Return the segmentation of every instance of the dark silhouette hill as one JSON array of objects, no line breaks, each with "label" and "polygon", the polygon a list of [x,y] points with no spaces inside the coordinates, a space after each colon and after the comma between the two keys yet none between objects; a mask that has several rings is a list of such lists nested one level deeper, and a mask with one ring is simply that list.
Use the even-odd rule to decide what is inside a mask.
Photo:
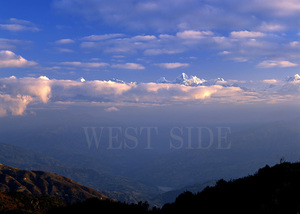
[{"label": "dark silhouette hill", "polygon": [[265,213],[282,213],[286,214],[293,213],[300,213],[300,163],[287,163],[287,162],[270,167],[267,165],[263,168],[259,169],[256,174],[235,180],[227,181],[222,179],[217,182],[216,186],[205,188],[202,192],[195,194],[190,192],[186,192],[178,196],[175,202],[171,204],[167,204],[163,206],[161,213]]}]

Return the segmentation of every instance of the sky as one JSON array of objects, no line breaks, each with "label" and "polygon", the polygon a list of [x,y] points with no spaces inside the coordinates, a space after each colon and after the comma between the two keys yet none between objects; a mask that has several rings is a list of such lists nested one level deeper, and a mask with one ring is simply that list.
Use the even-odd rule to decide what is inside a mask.
[{"label": "sky", "polygon": [[[80,107],[94,106],[106,114],[120,112],[126,107],[143,108],[178,106],[178,110],[191,106],[197,110],[216,104],[220,107],[227,105],[247,109],[254,105],[258,108],[264,109],[268,108],[273,109],[277,106],[292,106],[296,108],[299,103],[300,79],[298,75],[300,63],[300,0],[250,0],[246,1],[228,0],[96,0],[50,0],[46,1],[34,0],[25,1],[19,0],[1,1],[0,9],[0,117],[22,116],[34,113],[36,108],[44,108],[50,111],[58,107],[82,106]],[[176,80],[183,72],[189,75],[182,81]],[[156,81],[165,76],[166,81]]]}]

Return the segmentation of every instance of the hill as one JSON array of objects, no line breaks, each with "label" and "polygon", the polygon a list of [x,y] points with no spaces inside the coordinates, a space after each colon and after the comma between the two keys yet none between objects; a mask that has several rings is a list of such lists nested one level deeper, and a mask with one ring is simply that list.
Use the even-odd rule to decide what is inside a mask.
[{"label": "hill", "polygon": [[97,199],[90,199],[84,202],[61,208],[54,209],[49,213],[72,213],[75,211],[84,211],[90,213],[127,213],[127,211],[131,213],[166,214],[173,213],[171,214],[216,213],[234,213],[279,214],[295,214],[300,212],[300,163],[287,163],[287,162],[270,167],[267,165],[263,168],[259,169],[257,173],[246,177],[234,180],[227,181],[220,179],[214,187],[207,187],[202,191],[198,193],[186,192],[178,196],[175,202],[170,204],[166,204],[160,209],[154,208],[149,211],[147,203],[141,203],[137,205],[131,205],[118,202],[105,201],[101,201]]},{"label": "hill", "polygon": [[287,214],[300,212],[300,197],[299,193],[300,189],[300,163],[283,163],[270,167],[267,165],[259,170],[256,174],[235,180],[227,181],[222,179],[218,181],[215,187],[207,187],[202,192],[195,194],[187,192],[178,196],[175,202],[171,204],[167,204],[163,206],[161,213],[244,213],[262,213],[266,214],[271,213],[282,213]]},{"label": "hill", "polygon": [[25,193],[40,196],[48,196],[55,197],[67,204],[70,204],[78,202],[83,201],[89,198],[93,198],[108,199],[107,196],[91,188],[81,185],[70,179],[66,177],[51,173],[40,171],[29,171],[7,166],[0,164],[0,192],[6,193],[17,192]]}]

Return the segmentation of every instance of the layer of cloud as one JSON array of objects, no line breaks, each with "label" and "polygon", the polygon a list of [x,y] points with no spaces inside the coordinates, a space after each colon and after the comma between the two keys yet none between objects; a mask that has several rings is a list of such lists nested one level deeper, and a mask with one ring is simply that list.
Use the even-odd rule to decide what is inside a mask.
[{"label": "layer of cloud", "polygon": [[51,80],[44,76],[37,78],[19,78],[13,77],[0,79],[0,116],[11,115],[21,115],[25,114],[27,109],[37,105],[46,109],[48,105],[55,104],[74,105],[79,104],[88,106],[97,104],[106,106],[103,110],[108,112],[119,111],[119,106],[130,105],[134,104],[137,107],[146,105],[174,105],[179,104],[199,106],[209,104],[218,104],[227,103],[235,105],[261,103],[286,103],[299,102],[300,81],[299,74],[294,77],[288,78],[288,81],[284,80],[269,79],[261,81],[255,81],[245,82],[230,80],[226,81],[222,80],[213,80],[206,82],[206,85],[190,86],[182,84],[172,83],[129,83],[97,80],[91,81],[55,80]]},{"label": "layer of cloud", "polygon": [[37,63],[33,61],[29,61],[25,59],[21,56],[16,55],[14,52],[7,50],[1,50],[0,53],[0,68],[15,67],[25,67],[37,65]]}]

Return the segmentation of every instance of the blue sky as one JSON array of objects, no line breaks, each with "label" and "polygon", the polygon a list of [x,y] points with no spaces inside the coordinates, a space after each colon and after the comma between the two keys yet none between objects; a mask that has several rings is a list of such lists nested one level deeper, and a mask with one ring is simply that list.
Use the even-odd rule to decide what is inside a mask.
[{"label": "blue sky", "polygon": [[1,2],[0,15],[0,50],[9,50],[29,61],[36,62],[17,66],[1,66],[1,77],[6,77],[12,75],[19,77],[44,75],[50,78],[63,79],[76,79],[82,76],[87,80],[117,78],[129,81],[155,81],[162,76],[174,78],[183,72],[203,78],[250,79],[281,78],[297,73],[300,59],[300,37],[299,18],[300,2],[296,0],[282,1],[275,0],[255,1],[240,1],[230,0],[225,2],[219,0],[209,1],[181,0],[143,1],[119,0],[111,1],[82,0],[25,1],[12,0]]},{"label": "blue sky", "polygon": [[[83,102],[104,103],[103,109],[107,111],[120,111],[121,106],[137,103],[141,105],[161,105],[191,103],[195,104],[217,102],[248,103],[259,102],[272,103],[285,102],[298,103],[299,86],[298,75],[289,85],[285,81],[286,77],[299,73],[300,57],[300,0],[281,0],[252,0],[246,1],[226,0],[113,0],[109,1],[97,0],[54,0],[48,1],[32,0],[28,1],[12,0],[0,2],[0,97],[0,115],[21,115],[26,113],[28,107],[38,103],[47,104],[52,103]],[[183,73],[207,80],[206,84],[197,87],[173,84],[173,80]],[[159,84],[155,82],[161,77],[171,80],[171,84]],[[125,83],[106,82],[114,78],[126,81]],[[223,82],[208,82],[220,78],[225,78]],[[83,76],[87,83],[76,81]]]}]

